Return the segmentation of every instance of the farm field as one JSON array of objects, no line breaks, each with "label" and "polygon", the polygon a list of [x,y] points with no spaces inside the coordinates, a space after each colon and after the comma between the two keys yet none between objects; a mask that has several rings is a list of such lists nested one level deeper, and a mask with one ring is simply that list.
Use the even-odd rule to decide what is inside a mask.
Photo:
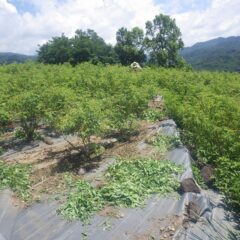
[{"label": "farm field", "polygon": [[[161,120],[168,117],[174,119],[181,131],[182,140],[190,149],[198,169],[211,165],[212,173],[211,185],[223,193],[227,202],[233,205],[238,210],[240,206],[240,189],[239,185],[240,173],[240,77],[239,73],[209,72],[198,72],[174,69],[154,68],[145,68],[140,72],[132,72],[128,67],[92,65],[88,63],[81,64],[73,67],[69,64],[57,65],[45,65],[36,63],[0,65],[0,113],[1,135],[1,154],[5,152],[11,144],[16,145],[35,140],[48,141],[47,134],[56,134],[64,137],[72,151],[80,151],[83,158],[89,159],[93,156],[100,156],[103,150],[100,143],[103,138],[120,136],[126,140],[136,133],[142,120]],[[0,168],[4,174],[0,175],[0,188],[10,187],[24,198],[28,198],[28,190],[31,185],[28,181],[28,174],[26,170],[20,170],[22,165],[11,165],[13,169],[1,161]],[[156,94],[164,97],[165,107],[162,111],[148,110],[148,103]],[[11,178],[8,182],[1,180],[16,170],[19,174],[22,181],[17,187]],[[33,184],[40,182],[42,177],[38,177]],[[70,139],[66,137],[74,134],[75,139]],[[81,186],[85,188],[90,187],[80,182]],[[98,193],[92,193],[98,199]],[[172,171],[178,171],[172,166]],[[25,163],[32,163],[28,159]]]}]

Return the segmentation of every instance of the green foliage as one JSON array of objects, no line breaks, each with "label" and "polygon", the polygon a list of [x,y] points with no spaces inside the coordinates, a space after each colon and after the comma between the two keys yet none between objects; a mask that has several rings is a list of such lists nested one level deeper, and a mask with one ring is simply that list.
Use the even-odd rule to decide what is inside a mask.
[{"label": "green foliage", "polygon": [[15,192],[22,198],[26,201],[29,197],[29,193],[28,190],[30,186],[29,173],[30,175],[30,167],[26,165],[17,164],[11,165],[9,165],[4,162],[0,160],[0,189],[9,188],[10,188]]},{"label": "green foliage", "polygon": [[143,43],[144,39],[144,35],[143,30],[137,27],[134,28],[130,31],[123,27],[118,30],[116,34],[116,38],[117,42],[115,48],[116,53],[117,53],[121,63],[124,65],[129,65],[133,62],[136,61],[140,63],[144,62],[146,57],[144,51],[144,47]]},{"label": "green foliage", "polygon": [[[56,131],[60,130],[66,133],[77,134],[88,141],[90,134],[99,135],[119,132],[131,127],[134,120],[142,117],[143,112],[147,112],[148,101],[158,94],[164,95],[168,116],[172,117],[183,131],[184,143],[188,144],[192,154],[198,159],[199,163],[207,163],[213,165],[215,171],[215,185],[224,192],[229,200],[240,206],[239,197],[240,191],[237,184],[239,180],[240,125],[240,110],[239,106],[240,98],[240,74],[234,73],[198,72],[175,69],[153,68],[145,68],[140,72],[136,74],[130,71],[128,67],[112,66],[98,66],[86,63],[73,67],[69,64],[57,65],[48,65],[28,63],[26,64],[15,64],[0,66],[0,101],[1,121],[8,127],[9,122],[13,126],[26,125],[34,133],[40,124],[48,124]],[[227,180],[229,175],[231,180]]]},{"label": "green foliage", "polygon": [[59,127],[63,132],[67,134],[72,133],[77,133],[80,138],[82,139],[84,144],[86,144],[90,142],[90,136],[99,134],[100,128],[101,114],[100,109],[101,111],[101,108],[96,101],[91,101],[78,105],[70,110],[65,116],[63,116],[59,123]]},{"label": "green foliage", "polygon": [[213,39],[205,42],[197,43],[190,47],[184,48],[180,53],[189,64],[191,64],[194,69],[200,70],[223,71],[232,71],[240,72],[239,60],[240,56],[240,36],[235,36],[237,37],[219,38]]},{"label": "green foliage", "polygon": [[0,56],[0,64],[10,64],[16,62],[21,63],[32,60],[33,62],[36,58],[36,56],[25,55],[21,54],[5,52],[3,54],[1,51]]},{"label": "green foliage", "polygon": [[[164,79],[159,78],[159,84],[164,90],[164,95],[169,115],[174,118],[179,126],[184,130],[184,140],[190,147],[193,153],[200,163],[208,163],[213,165],[215,169],[215,185],[225,193],[228,200],[236,205],[240,206],[239,198],[240,194],[239,188],[237,184],[239,177],[239,153],[240,149],[239,138],[239,123],[240,111],[238,103],[239,101],[239,74],[213,73],[206,72],[198,73],[192,72],[177,74],[173,72],[167,74],[163,73]],[[231,181],[228,180],[231,171]],[[165,81],[171,77],[172,81]]]},{"label": "green foliage", "polygon": [[166,117],[165,112],[160,110],[154,109],[148,109],[144,111],[142,115],[142,117],[144,120],[151,121],[155,122],[155,121],[159,120],[159,121],[164,119]]},{"label": "green foliage", "polygon": [[3,147],[2,147],[0,147],[0,157],[5,151]]},{"label": "green foliage", "polygon": [[69,62],[74,65],[83,62],[89,61],[95,64],[100,63],[108,63],[112,64],[118,61],[117,57],[112,48],[111,45],[107,45],[101,37],[99,37],[95,31],[88,29],[87,31],[77,30],[74,37],[69,39],[64,34],[59,37],[54,37],[46,43],[39,47],[38,54],[38,61],[45,63],[52,64],[60,64],[64,63]]},{"label": "green foliage", "polygon": [[150,143],[156,147],[157,147],[158,151],[162,154],[166,153],[166,151],[170,149],[172,147],[178,147],[182,145],[182,144],[179,137],[178,136],[174,136],[170,135],[171,136],[165,135],[164,135],[160,133],[152,137],[149,141]]},{"label": "green foliage", "polygon": [[205,183],[203,179],[200,171],[198,167],[194,164],[192,164],[192,169],[194,177],[197,182],[200,187],[201,185],[201,188],[206,189],[207,189],[207,185]]},{"label": "green foliage", "polygon": [[98,211],[102,208],[103,204],[103,202],[99,191],[91,186],[90,184],[84,181],[81,180],[73,184],[71,184],[71,190],[69,195],[68,195],[66,203],[58,210],[58,212],[69,219],[73,219],[78,218],[84,222],[85,223],[87,223],[94,213]]},{"label": "green foliage", "polygon": [[8,113],[8,112],[3,109],[0,109],[0,133],[3,132],[9,123],[10,121],[10,117]]},{"label": "green foliage", "polygon": [[232,161],[232,160],[225,157],[222,157],[218,159],[217,163],[218,167],[216,170],[215,176],[216,180],[216,186],[221,190],[228,196],[227,201],[231,203],[236,206],[239,206],[240,200],[239,188],[240,170],[240,161]]},{"label": "green foliage", "polygon": [[146,22],[146,35],[144,35],[144,31],[139,27],[135,27],[129,31],[127,28],[123,27],[118,30],[116,34],[116,40],[117,42],[115,46],[107,45],[102,38],[98,36],[94,30],[89,29],[86,31],[78,30],[75,32],[75,36],[69,39],[63,34],[59,37],[54,37],[46,43],[39,47],[38,54],[38,61],[41,62],[51,64],[62,64],[68,62],[75,66],[76,65],[83,62],[90,62],[94,64],[102,63],[105,64],[115,64],[120,62],[123,65],[129,65],[133,62],[136,61],[142,64],[147,64],[151,65],[168,67],[189,68],[185,61],[179,54],[179,49],[183,48],[180,29],[176,25],[175,20],[166,15],[160,14],[154,17],[153,22],[149,21]]},{"label": "green foliage", "polygon": [[38,51],[38,59],[40,62],[52,64],[54,63],[56,64],[68,62],[71,56],[71,44],[68,38],[67,38],[63,33],[61,37],[53,37],[52,40],[49,41],[41,46],[40,47]]},{"label": "green foliage", "polygon": [[27,140],[32,140],[36,129],[37,128],[39,123],[43,118],[44,111],[41,99],[41,96],[33,92],[27,92],[20,94],[13,97],[10,102],[10,107],[13,114],[13,118],[14,120],[18,120],[20,121],[20,125],[25,135]]},{"label": "green foliage", "polygon": [[150,63],[155,64],[159,66],[170,67],[175,67],[179,65],[179,62],[183,62],[178,52],[183,46],[183,42],[181,38],[181,34],[180,30],[177,26],[175,20],[170,18],[170,16],[160,14],[155,17],[153,21],[146,21],[146,38],[145,40],[149,55],[150,55]]},{"label": "green foliage", "polygon": [[101,192],[103,199],[112,205],[120,206],[125,207],[132,207],[141,206],[147,198],[153,194],[163,194],[170,193],[177,189],[179,184],[175,176],[182,170],[172,163],[168,161],[160,161],[152,159],[132,159],[130,160],[122,160],[116,164],[112,166],[110,166],[106,174],[107,181],[106,185],[102,187]]},{"label": "green foliage", "polygon": [[176,176],[181,170],[181,168],[168,161],[161,161],[150,159],[135,159],[127,160],[122,159],[122,160],[108,168],[106,175],[106,184],[97,190],[88,183],[82,180],[75,183],[72,182],[71,179],[67,179],[68,183],[70,186],[70,194],[68,195],[66,203],[59,209],[59,212],[68,218],[72,219],[77,218],[81,219],[84,223],[88,222],[91,216],[102,208],[106,203],[114,206],[131,207],[142,206],[147,198],[148,198],[153,194],[164,194],[171,193],[177,189],[179,185]]},{"label": "green foliage", "polygon": [[14,134],[15,138],[20,139],[25,139],[26,137],[26,135],[22,128],[16,128],[14,132]]}]

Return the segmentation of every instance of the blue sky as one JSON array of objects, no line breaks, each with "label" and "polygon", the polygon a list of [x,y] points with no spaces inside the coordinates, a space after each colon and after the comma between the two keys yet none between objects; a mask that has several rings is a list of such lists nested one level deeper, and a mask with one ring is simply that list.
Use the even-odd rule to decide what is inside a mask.
[{"label": "blue sky", "polygon": [[[211,0],[195,0],[179,1],[159,0],[158,0],[153,1],[157,4],[164,5],[169,12],[170,12],[173,5],[175,5],[176,13],[181,13],[196,10],[203,10],[208,8],[211,3]],[[17,9],[20,13],[29,12],[35,15],[38,11],[37,7],[30,1],[28,0],[9,0],[8,2],[13,4]],[[59,3],[63,3],[67,1],[66,0],[58,0]]]},{"label": "blue sky", "polygon": [[8,2],[14,5],[18,11],[18,12],[22,14],[26,12],[29,12],[33,14],[36,14],[38,10],[36,6],[33,6],[35,5],[30,2],[32,1],[22,0],[9,0]]},{"label": "blue sky", "polygon": [[154,16],[160,13],[166,14],[176,19],[176,23],[180,28],[185,46],[190,46],[199,41],[204,41],[218,37],[236,36],[240,34],[239,21],[240,23],[240,0],[137,0],[0,0],[0,52],[9,51],[30,54],[34,54],[38,47],[38,44],[43,44],[52,37],[60,35],[64,33],[68,36],[72,36],[76,29],[93,29],[109,43],[115,44],[115,34],[118,29],[123,26],[130,28],[137,26],[144,28],[146,20],[152,20]]},{"label": "blue sky", "polygon": [[167,11],[170,12],[174,8],[175,13],[180,13],[192,11],[197,10],[203,10],[207,9],[210,5],[211,4],[211,0],[186,0],[178,1],[180,0],[175,1],[165,0],[155,0],[155,1],[156,4],[160,4],[165,6]]}]

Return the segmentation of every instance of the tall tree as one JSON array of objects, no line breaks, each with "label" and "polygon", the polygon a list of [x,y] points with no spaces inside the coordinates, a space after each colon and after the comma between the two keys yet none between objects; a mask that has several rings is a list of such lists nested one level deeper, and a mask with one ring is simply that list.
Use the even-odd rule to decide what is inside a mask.
[{"label": "tall tree", "polygon": [[41,46],[37,52],[38,52],[38,59],[40,62],[52,64],[61,64],[70,60],[71,51],[71,47],[69,39],[63,34],[59,37],[53,37],[52,40],[49,41]]},{"label": "tall tree", "polygon": [[117,31],[116,36],[117,43],[115,47],[115,50],[118,55],[120,62],[124,65],[128,65],[134,61],[136,61],[142,63],[144,62],[145,58],[143,40],[144,42],[144,35],[143,30],[137,27],[133,28],[130,32],[125,28],[122,27]]},{"label": "tall tree", "polygon": [[117,61],[117,57],[113,50],[113,49],[111,45],[107,45],[103,39],[97,35],[97,34],[94,30],[88,29],[87,31],[77,30],[75,34],[74,38],[71,39],[72,47],[72,63],[75,64],[86,61],[91,61],[92,63],[96,63],[100,62],[105,63],[116,63]]},{"label": "tall tree", "polygon": [[117,56],[112,46],[105,43],[105,42],[102,38],[98,36],[96,32],[90,29],[86,30],[88,31],[77,30],[74,37],[69,39],[63,34],[61,37],[54,37],[49,41],[41,46],[38,51],[38,59],[40,62],[52,64],[60,64],[65,62],[69,62],[74,65],[82,62],[89,61],[95,64],[99,62],[106,63],[110,63],[112,64],[118,62]]},{"label": "tall tree", "polygon": [[181,34],[180,30],[177,26],[175,20],[166,15],[160,14],[155,17],[153,21],[146,21],[146,34],[145,43],[150,63],[162,66],[169,67],[174,67],[182,64],[182,59],[179,54],[179,49],[183,48],[184,44],[181,38]]}]

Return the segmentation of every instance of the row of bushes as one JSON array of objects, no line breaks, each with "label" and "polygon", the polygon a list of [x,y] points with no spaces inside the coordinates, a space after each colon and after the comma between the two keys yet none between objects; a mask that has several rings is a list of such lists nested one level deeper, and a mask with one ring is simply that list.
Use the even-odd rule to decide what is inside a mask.
[{"label": "row of bushes", "polygon": [[104,134],[113,131],[120,131],[130,126],[133,119],[138,118],[147,107],[147,103],[150,98],[159,93],[164,95],[169,114],[184,131],[185,140],[190,147],[198,161],[199,167],[209,162],[215,169],[215,185],[226,194],[227,199],[236,206],[240,207],[240,189],[239,185],[240,173],[240,110],[239,106],[240,100],[240,75],[236,73],[195,72],[182,70],[158,68],[154,69],[146,68],[141,72],[131,72],[129,68],[118,66],[96,66],[86,63],[73,67],[69,64],[59,65],[48,65],[29,63],[16,65],[0,66],[0,110],[0,121],[2,130],[11,122],[20,124],[24,130],[27,137],[31,139],[33,133],[40,123],[48,124],[56,130],[66,134],[75,133],[85,141],[92,135]]}]

